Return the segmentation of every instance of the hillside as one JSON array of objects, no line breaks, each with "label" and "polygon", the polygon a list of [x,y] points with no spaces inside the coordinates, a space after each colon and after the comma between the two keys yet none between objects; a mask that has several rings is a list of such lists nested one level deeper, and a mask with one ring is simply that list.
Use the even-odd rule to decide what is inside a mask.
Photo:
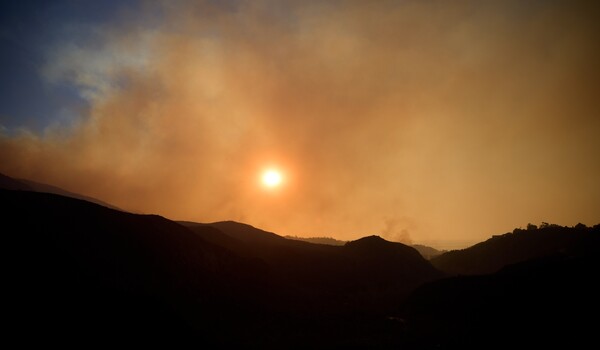
[{"label": "hillside", "polygon": [[[4,315],[14,321],[9,332],[26,340],[33,333],[51,343],[76,343],[90,339],[101,339],[109,342],[118,339],[147,343],[162,341],[192,341],[205,346],[258,346],[320,343],[331,346],[364,344],[379,345],[397,341],[397,336],[384,328],[388,311],[397,307],[408,293],[424,282],[438,277],[439,273],[412,248],[375,237],[370,237],[337,247],[293,241],[243,224],[231,223],[220,226],[233,232],[234,238],[211,226],[197,224],[193,230],[156,215],[137,215],[115,210],[81,200],[45,193],[0,190],[0,201],[5,219],[3,233],[5,247],[10,247],[5,256],[11,267],[5,278],[7,298],[12,300]],[[385,338],[377,337],[382,331],[387,334]],[[37,319],[35,324],[28,322],[31,318]]]},{"label": "hillside", "polygon": [[467,275],[493,273],[508,265],[533,259],[561,254],[566,255],[579,255],[593,247],[597,247],[600,239],[600,226],[596,225],[592,228],[581,225],[573,227],[564,227],[546,224],[539,227],[531,226],[528,230],[517,229],[510,233],[493,237],[485,241],[465,249],[447,252],[432,259],[431,263],[437,268],[451,274],[463,274]]},{"label": "hillside", "polygon": [[11,190],[15,190],[32,191],[33,189],[28,185],[24,182],[5,175],[0,173],[0,189]]},{"label": "hillside", "polygon": [[[115,338],[161,340],[175,336],[182,339],[201,337],[206,343],[221,342],[226,323],[230,325],[240,319],[239,312],[243,305],[252,306],[246,299],[254,298],[253,302],[259,303],[266,289],[261,283],[262,267],[205,241],[181,225],[155,215],[136,215],[118,211],[80,200],[45,193],[0,190],[0,200],[3,211],[3,245],[8,248],[3,257],[10,265],[9,273],[5,276],[6,294],[12,303],[4,314],[13,320],[13,325],[28,324],[27,328],[16,328],[14,332],[36,333],[37,337],[65,341],[88,338],[111,339]],[[26,320],[33,317],[35,324]],[[69,330],[69,337],[64,332],[65,328]]]},{"label": "hillside", "polygon": [[[305,237],[289,236],[285,236],[285,238],[293,240],[303,241],[311,243],[322,244],[337,246],[342,246],[348,242],[339,240],[329,237]],[[416,249],[425,259],[429,260],[434,257],[440,255],[446,251],[441,251],[429,246],[418,244],[409,245]]]},{"label": "hillside", "polygon": [[598,246],[595,251],[577,257],[559,256],[540,258],[512,265],[490,275],[454,277],[433,282],[419,288],[408,300],[400,314],[406,325],[408,347],[433,349],[442,348],[454,349],[507,348],[583,348],[596,341],[595,335],[596,331],[595,322],[589,320],[600,312],[600,302],[597,297],[600,291],[596,276],[600,273],[600,264],[598,260]]},{"label": "hillside", "polygon": [[8,332],[21,339],[42,339],[46,342],[79,344],[92,338],[110,342],[125,339],[141,343],[192,343],[212,347],[322,347],[473,348],[490,341],[508,347],[523,338],[529,345],[558,343],[594,332],[580,313],[595,315],[598,311],[596,277],[599,271],[598,227],[579,226],[568,228],[550,225],[499,236],[462,251],[450,252],[432,260],[448,263],[446,255],[462,263],[463,271],[474,271],[473,265],[482,265],[480,275],[446,278],[412,247],[371,236],[336,246],[291,240],[245,224],[230,221],[210,224],[177,223],[159,216],[130,214],[74,198],[22,190],[0,190],[0,200],[4,221],[3,237],[6,250],[5,294],[10,302],[4,313],[12,322]]},{"label": "hillside", "polygon": [[[374,236],[347,243],[343,246],[333,246],[286,239],[273,233],[263,231],[248,225],[234,222],[222,222],[213,224],[183,223],[209,242],[223,247],[245,257],[254,258],[266,263],[271,278],[295,296],[308,295],[318,299],[327,296],[328,304],[326,308],[318,302],[314,307],[322,309],[343,310],[350,301],[368,310],[381,309],[397,304],[416,287],[424,282],[438,278],[442,275],[414,249],[399,243],[389,242]],[[305,310],[311,307],[311,304],[302,304],[301,308]],[[374,299],[373,294],[380,295]]]},{"label": "hillside", "polygon": [[68,191],[59,187],[24,179],[16,179],[0,173],[0,189],[11,190],[33,191],[35,192],[50,193],[59,195],[83,200],[101,205],[110,208],[120,210],[119,208],[98,199],[91,197]]},{"label": "hillside", "polygon": [[343,241],[335,239],[331,237],[306,237],[290,236],[288,235],[283,237],[287,238],[286,239],[302,241],[318,244],[323,244],[337,246],[341,246],[347,243],[345,242],[347,241]]},{"label": "hillside", "polygon": [[446,252],[446,250],[439,250],[435,248],[428,246],[420,244],[412,244],[414,245],[410,245],[417,250],[425,259],[430,260],[433,258],[438,256]]}]

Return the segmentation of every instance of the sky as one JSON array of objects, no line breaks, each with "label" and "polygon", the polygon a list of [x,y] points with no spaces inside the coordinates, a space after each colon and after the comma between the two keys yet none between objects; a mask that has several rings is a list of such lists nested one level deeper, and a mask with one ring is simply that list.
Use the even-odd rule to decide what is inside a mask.
[{"label": "sky", "polygon": [[[0,173],[38,181],[97,198],[135,213],[156,213],[172,219],[205,222],[236,220],[284,235],[328,236],[347,241],[376,233],[389,240],[427,244],[442,248],[458,248],[534,223],[548,222],[563,225],[600,223],[600,205],[600,6],[591,1],[133,1],[28,1],[0,2]],[[277,168],[282,174],[281,186],[266,188],[260,181],[264,169]]]}]

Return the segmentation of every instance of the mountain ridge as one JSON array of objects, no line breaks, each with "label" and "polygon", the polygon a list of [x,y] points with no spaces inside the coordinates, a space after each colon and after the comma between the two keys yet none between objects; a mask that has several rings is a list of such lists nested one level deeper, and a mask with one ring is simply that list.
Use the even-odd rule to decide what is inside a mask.
[{"label": "mountain ridge", "polygon": [[[274,278],[292,291],[302,291],[311,295],[322,294],[339,295],[359,300],[364,304],[397,305],[399,297],[408,295],[418,284],[443,276],[413,248],[399,243],[386,241],[380,237],[369,237],[348,243],[343,246],[333,246],[286,239],[273,233],[266,233],[249,225],[228,222],[225,228],[220,222],[214,228],[219,227],[221,233],[206,230],[211,224],[185,223],[202,237],[214,243],[219,243],[240,255],[259,259],[265,262]],[[386,289],[389,296],[380,300],[370,300],[364,292],[370,289],[383,293]],[[257,232],[262,239],[247,239]],[[342,297],[335,308],[343,309]]]},{"label": "mountain ridge", "polygon": [[[263,285],[264,267],[255,261],[234,255],[221,247],[211,244],[181,225],[157,215],[144,215],[127,213],[82,200],[48,193],[0,190],[0,199],[5,217],[4,243],[11,248],[4,257],[14,263],[5,282],[11,287],[7,293],[15,303],[6,312],[17,321],[28,315],[39,315],[46,327],[28,329],[53,338],[67,328],[75,331],[74,337],[124,336],[128,339],[168,338],[172,335],[184,337],[205,337],[208,342],[220,342],[220,334],[225,331],[223,312],[231,318],[237,305],[263,304],[270,291]],[[62,315],[61,319],[53,319],[54,315]],[[249,297],[254,298],[251,304],[246,301]],[[242,287],[246,294],[237,293]]]},{"label": "mountain ridge", "polygon": [[[0,190],[0,202],[5,219],[4,242],[9,248],[4,256],[11,265],[5,279],[7,296],[12,302],[5,312],[16,329],[8,329],[25,340],[32,332],[45,339],[56,339],[68,328],[75,340],[103,338],[157,341],[190,340],[206,346],[270,347],[275,346],[372,347],[418,348],[475,347],[500,337],[500,344],[509,345],[520,339],[533,344],[548,333],[566,342],[582,330],[593,332],[579,317],[579,310],[599,311],[594,277],[599,270],[600,227],[544,225],[497,236],[465,250],[445,253],[429,263],[415,248],[372,235],[336,246],[291,240],[246,224],[229,221],[206,224],[173,221],[158,215],[142,215],[116,210],[88,201],[55,194],[21,190]],[[30,323],[31,316],[43,327]],[[561,319],[572,323],[563,328]],[[27,323],[30,328],[17,328]]]},{"label": "mountain ridge", "polygon": [[539,227],[533,225],[526,229],[516,229],[512,232],[501,235],[496,235],[485,241],[464,249],[447,252],[431,259],[431,263],[439,269],[451,274],[463,274],[467,275],[493,273],[498,271],[505,266],[520,262],[557,254],[579,254],[583,251],[597,247],[600,243],[600,225],[590,227],[580,224],[573,227],[564,227],[557,225],[547,224]]},{"label": "mountain ridge", "polygon": [[590,315],[596,315],[600,310],[600,303],[597,298],[600,288],[595,280],[600,268],[597,252],[578,256],[558,255],[542,257],[509,265],[492,274],[450,277],[427,283],[418,288],[404,303],[400,316],[406,321],[409,331],[407,335],[409,348],[450,348],[479,349],[484,343],[493,348],[507,348],[517,344],[524,347],[584,347],[595,340],[594,323],[588,321]]},{"label": "mountain ridge", "polygon": [[0,173],[0,189],[13,190],[33,191],[34,192],[50,193],[59,195],[83,200],[101,205],[113,209],[123,211],[123,210],[113,205],[93,197],[87,196],[69,191],[56,186],[24,179],[17,179]]},{"label": "mountain ridge", "polygon": [[[203,238],[206,233],[223,238],[225,234],[213,227],[198,225],[196,231],[157,215],[144,215],[127,213],[82,200],[48,193],[0,190],[0,204],[6,217],[5,244],[11,248],[5,258],[14,265],[5,281],[9,288],[7,295],[14,302],[5,315],[21,325],[30,314],[41,318],[44,328],[32,327],[13,330],[24,338],[30,331],[52,340],[65,329],[73,331],[72,339],[113,339],[118,336],[133,340],[140,338],[150,341],[161,339],[202,339],[202,344],[265,346],[274,343],[310,344],[317,340],[323,344],[355,343],[365,338],[374,340],[374,325],[384,321],[386,311],[399,305],[401,299],[424,281],[437,278],[437,271],[420,256],[390,255],[403,264],[377,259],[377,254],[355,254],[352,249],[298,242],[267,234],[260,239],[231,240],[253,254],[241,254]],[[235,225],[234,229],[257,230],[249,225]],[[334,333],[322,333],[333,325]],[[423,272],[415,271],[414,266],[422,266]],[[298,339],[298,329],[305,335]],[[395,244],[381,240],[384,245]],[[62,315],[60,321],[53,315]]]}]

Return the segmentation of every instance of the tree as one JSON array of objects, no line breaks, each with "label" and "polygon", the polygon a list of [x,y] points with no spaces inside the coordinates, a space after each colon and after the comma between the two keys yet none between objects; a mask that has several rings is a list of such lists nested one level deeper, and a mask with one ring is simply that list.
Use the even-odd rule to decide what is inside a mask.
[{"label": "tree", "polygon": [[533,231],[538,229],[538,227],[536,225],[529,223],[527,225],[527,230],[529,231]]}]

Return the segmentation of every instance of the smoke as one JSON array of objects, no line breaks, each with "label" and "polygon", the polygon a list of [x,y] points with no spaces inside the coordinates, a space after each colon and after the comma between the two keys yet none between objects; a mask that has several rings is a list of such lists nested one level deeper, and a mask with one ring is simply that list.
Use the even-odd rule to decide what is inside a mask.
[{"label": "smoke", "polygon": [[[372,231],[385,221],[384,237],[405,242],[426,239],[468,238],[508,231],[520,223],[550,218],[556,223],[597,222],[600,194],[596,176],[600,169],[595,159],[600,148],[597,91],[599,52],[597,9],[583,3],[459,2],[295,2],[264,1],[242,2],[180,1],[147,3],[143,13],[123,15],[114,23],[91,29],[88,44],[65,42],[51,49],[42,74],[49,81],[75,86],[91,107],[68,125],[51,125],[42,135],[26,131],[0,134],[0,171],[9,175],[45,182],[98,198],[132,211],[160,213],[171,218],[203,221],[240,220],[284,234],[333,235],[341,239],[353,239]],[[276,193],[266,193],[256,184],[260,170],[274,163],[287,174],[285,186]],[[398,212],[415,224],[413,229],[391,219]]]},{"label": "smoke", "polygon": [[414,223],[410,220],[406,218],[389,218],[384,221],[384,228],[381,232],[381,236],[387,240],[402,243],[410,246],[413,242],[411,238],[409,229],[414,229],[415,227]]}]

